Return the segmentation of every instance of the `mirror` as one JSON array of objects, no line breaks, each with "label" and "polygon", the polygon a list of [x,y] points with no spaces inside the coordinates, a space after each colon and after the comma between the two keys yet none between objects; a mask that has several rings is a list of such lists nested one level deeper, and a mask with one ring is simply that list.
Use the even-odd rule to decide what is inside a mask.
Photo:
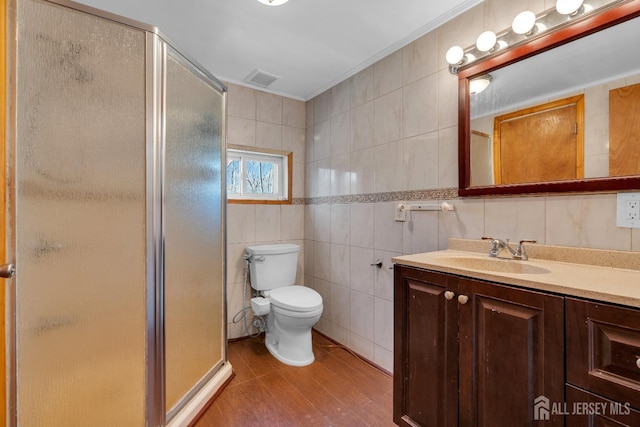
[{"label": "mirror", "polygon": [[[640,31],[640,1],[629,1],[507,51],[459,69],[459,174],[461,196],[546,192],[609,191],[640,188],[640,56],[636,54]],[[554,126],[567,130],[569,140],[558,143],[565,147],[567,161],[559,163],[560,151],[546,147],[556,138],[552,131]],[[490,85],[481,92],[471,94],[470,82],[488,76]],[[550,172],[550,164],[562,163],[563,173]],[[575,102],[577,106],[570,111],[557,106]]]}]

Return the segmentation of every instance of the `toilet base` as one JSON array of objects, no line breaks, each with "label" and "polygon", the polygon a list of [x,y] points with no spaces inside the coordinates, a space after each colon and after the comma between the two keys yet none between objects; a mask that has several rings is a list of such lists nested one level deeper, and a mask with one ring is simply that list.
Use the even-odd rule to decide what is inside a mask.
[{"label": "toilet base", "polygon": [[322,311],[322,307],[315,312],[309,313],[310,317],[303,318],[290,316],[284,311],[272,305],[271,313],[267,317],[267,330],[265,344],[268,350],[278,361],[291,366],[306,366],[314,362],[315,358],[313,353],[312,344],[312,327],[319,319]]},{"label": "toilet base", "polygon": [[266,343],[266,346],[271,355],[281,362],[285,364],[290,366],[294,366],[298,367],[307,366],[314,362],[315,358],[312,352],[311,357],[303,360],[292,360],[282,356],[278,352],[275,344]]}]

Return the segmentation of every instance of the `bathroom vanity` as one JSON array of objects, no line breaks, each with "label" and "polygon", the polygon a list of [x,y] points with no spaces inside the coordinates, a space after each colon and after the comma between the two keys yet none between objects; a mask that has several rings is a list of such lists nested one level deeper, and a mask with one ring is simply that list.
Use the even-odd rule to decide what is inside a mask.
[{"label": "bathroom vanity", "polygon": [[399,425],[456,426],[537,425],[538,420],[545,425],[640,425],[640,267],[637,254],[611,251],[595,251],[532,245],[529,250],[530,261],[489,258],[487,242],[451,239],[449,250],[395,258],[394,422]]}]

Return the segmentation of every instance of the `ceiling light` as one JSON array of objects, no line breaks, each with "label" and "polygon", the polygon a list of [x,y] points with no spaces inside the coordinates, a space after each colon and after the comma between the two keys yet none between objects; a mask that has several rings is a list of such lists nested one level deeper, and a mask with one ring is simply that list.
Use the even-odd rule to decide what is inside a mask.
[{"label": "ceiling light", "polygon": [[289,0],[257,0],[261,3],[271,6],[278,6],[283,4],[287,2]]},{"label": "ceiling light", "polygon": [[576,13],[581,7],[583,3],[583,0],[557,0],[556,5],[556,9],[558,13],[565,15],[571,15]]},{"label": "ceiling light", "polygon": [[486,89],[490,84],[492,80],[492,75],[486,74],[473,79],[469,82],[469,90],[471,95],[478,94]]},{"label": "ceiling light", "polygon": [[497,38],[495,33],[491,31],[485,31],[479,35],[477,39],[476,44],[477,49],[483,52],[490,51],[495,46]]},{"label": "ceiling light", "polygon": [[459,64],[461,63],[464,57],[464,52],[461,46],[451,46],[453,47],[449,48],[446,54],[446,60],[450,65],[454,65]]},{"label": "ceiling light", "polygon": [[535,14],[531,11],[523,11],[516,16],[513,21],[512,26],[512,30],[517,34],[527,34],[531,32],[535,27],[536,18]]}]

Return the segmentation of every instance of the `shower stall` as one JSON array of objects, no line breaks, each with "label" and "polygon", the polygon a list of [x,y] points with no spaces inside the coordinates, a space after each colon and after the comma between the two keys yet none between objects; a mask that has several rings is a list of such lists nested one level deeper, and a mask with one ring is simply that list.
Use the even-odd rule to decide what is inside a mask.
[{"label": "shower stall", "polygon": [[159,29],[65,0],[10,0],[8,5],[7,160],[7,255],[16,268],[15,277],[6,281],[7,367],[7,423],[14,426],[147,426],[186,425],[231,376],[231,368],[226,359],[224,139],[226,90],[223,84],[169,42]]}]

